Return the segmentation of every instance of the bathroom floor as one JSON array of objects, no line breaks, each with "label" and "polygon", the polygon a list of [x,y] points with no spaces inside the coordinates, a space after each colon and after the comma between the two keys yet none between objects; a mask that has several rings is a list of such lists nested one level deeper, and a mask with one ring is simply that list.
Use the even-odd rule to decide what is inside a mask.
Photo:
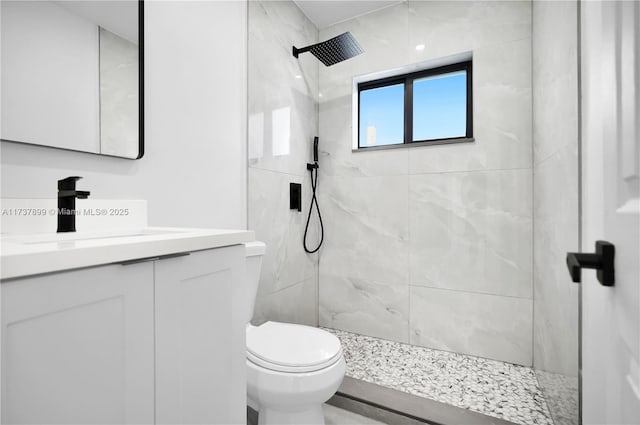
[{"label": "bathroom floor", "polygon": [[[386,423],[375,420],[328,404],[324,404],[323,409],[325,425],[387,425]],[[247,412],[247,425],[258,425],[258,414],[248,407]]]},{"label": "bathroom floor", "polygon": [[325,425],[387,425],[384,423],[337,407],[328,404],[324,404],[323,409],[325,420]]},{"label": "bathroom floor", "polygon": [[533,370],[527,367],[466,355],[414,346],[332,329],[325,329],[336,335],[342,343],[347,363],[347,376],[373,383],[470,410],[524,425],[553,424],[546,402]]}]

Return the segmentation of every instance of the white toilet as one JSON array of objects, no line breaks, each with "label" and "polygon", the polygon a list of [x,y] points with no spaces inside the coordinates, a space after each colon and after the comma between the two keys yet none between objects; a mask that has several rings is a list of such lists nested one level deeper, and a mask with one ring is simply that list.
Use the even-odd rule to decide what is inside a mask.
[{"label": "white toilet", "polygon": [[246,335],[247,351],[247,388],[248,404],[259,413],[259,425],[284,425],[325,424],[322,409],[323,403],[333,396],[342,382],[346,368],[346,364],[340,342],[337,337],[321,329],[300,325],[275,322],[268,322],[256,327],[248,323],[252,317],[258,285],[262,258],[266,248],[263,242],[254,242],[246,244],[247,295],[248,303]]}]

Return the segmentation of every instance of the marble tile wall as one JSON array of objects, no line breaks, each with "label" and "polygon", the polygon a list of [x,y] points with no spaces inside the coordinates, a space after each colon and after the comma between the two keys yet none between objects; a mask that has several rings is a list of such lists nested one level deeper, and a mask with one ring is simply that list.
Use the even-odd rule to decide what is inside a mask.
[{"label": "marble tile wall", "polygon": [[[319,325],[396,341],[448,350],[532,366],[532,172],[531,3],[527,1],[410,1],[319,30],[321,41],[349,30],[364,48],[364,54],[329,68],[319,66],[320,199],[326,231],[325,244],[320,253],[319,288]],[[353,77],[463,52],[472,52],[474,64],[474,143],[361,152],[352,152],[351,94]],[[416,51],[418,43],[426,47]]]},{"label": "marble tile wall", "polygon": [[579,286],[571,281],[564,263],[566,252],[579,250],[578,68],[577,1],[559,1],[553,2],[533,1],[533,107],[534,159],[533,164],[534,200],[534,367],[547,398],[555,402],[548,404],[556,424],[579,424],[578,402],[579,316]]},{"label": "marble tile wall", "polygon": [[[302,55],[298,60],[291,55],[292,44],[301,47],[317,42],[319,32],[292,1],[248,1],[248,163],[248,227],[256,232],[256,239],[266,242],[267,250],[263,263],[253,322],[257,324],[270,320],[317,325],[317,255],[306,255],[302,245],[307,208],[310,198],[310,182],[306,166],[311,156],[311,144],[318,131],[318,62],[310,55]],[[289,209],[289,182],[302,183],[303,199],[303,213]],[[316,228],[312,226],[310,240],[314,240]]]}]

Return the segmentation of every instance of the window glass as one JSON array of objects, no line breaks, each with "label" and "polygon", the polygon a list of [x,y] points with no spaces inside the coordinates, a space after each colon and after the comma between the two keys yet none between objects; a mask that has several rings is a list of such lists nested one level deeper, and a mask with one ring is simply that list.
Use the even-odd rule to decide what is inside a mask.
[{"label": "window glass", "polygon": [[429,140],[462,137],[466,136],[467,80],[466,71],[460,71],[413,80],[413,141]]},{"label": "window glass", "polygon": [[404,143],[404,83],[369,89],[360,91],[359,110],[359,147],[365,147]]}]

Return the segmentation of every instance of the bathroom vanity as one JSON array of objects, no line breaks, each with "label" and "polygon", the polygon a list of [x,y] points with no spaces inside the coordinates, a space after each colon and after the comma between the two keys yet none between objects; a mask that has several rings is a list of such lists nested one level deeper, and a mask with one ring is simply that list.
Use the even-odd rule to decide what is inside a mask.
[{"label": "bathroom vanity", "polygon": [[144,228],[109,232],[91,232],[68,234],[3,235],[1,279],[2,331],[2,423],[244,423],[246,419],[245,325],[241,316],[245,259],[243,243],[254,239],[253,232],[223,230]]}]

